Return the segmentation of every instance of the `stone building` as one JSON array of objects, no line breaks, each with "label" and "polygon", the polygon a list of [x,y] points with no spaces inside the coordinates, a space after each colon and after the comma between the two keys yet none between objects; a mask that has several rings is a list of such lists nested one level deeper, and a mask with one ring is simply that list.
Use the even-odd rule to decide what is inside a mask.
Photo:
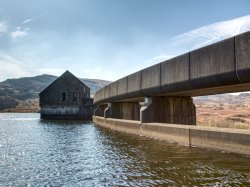
[{"label": "stone building", "polygon": [[87,86],[80,80],[67,70],[65,73],[64,73],[46,88],[39,94],[41,111],[41,119],[49,119],[64,120],[68,119],[73,120],[91,120],[92,118],[94,108],[93,103],[93,99],[90,98],[90,88]]}]

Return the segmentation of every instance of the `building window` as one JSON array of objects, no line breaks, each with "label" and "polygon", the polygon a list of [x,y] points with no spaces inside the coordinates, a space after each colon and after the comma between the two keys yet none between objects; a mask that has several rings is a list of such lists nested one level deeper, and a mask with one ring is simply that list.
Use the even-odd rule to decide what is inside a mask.
[{"label": "building window", "polygon": [[62,94],[62,101],[66,101],[66,93],[64,91]]},{"label": "building window", "polygon": [[77,101],[77,92],[73,92],[73,101]]}]

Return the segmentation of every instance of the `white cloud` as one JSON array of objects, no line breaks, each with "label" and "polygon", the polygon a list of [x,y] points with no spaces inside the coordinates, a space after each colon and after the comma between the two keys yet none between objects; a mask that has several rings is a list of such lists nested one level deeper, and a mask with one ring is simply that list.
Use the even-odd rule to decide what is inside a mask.
[{"label": "white cloud", "polygon": [[154,57],[146,61],[145,64],[154,64],[165,61],[166,60],[170,59],[174,57],[173,55],[161,55]]},{"label": "white cloud", "polygon": [[0,22],[0,35],[6,32],[7,32],[8,28],[7,24],[5,23],[7,22]]},{"label": "white cloud", "polygon": [[0,81],[2,81],[6,79],[6,77],[17,78],[24,76],[29,76],[32,74],[27,70],[26,65],[26,64],[20,60],[12,57],[12,56],[5,54],[0,54],[0,70],[1,74],[0,77]]},{"label": "white cloud", "polygon": [[11,38],[14,39],[22,38],[26,36],[28,31],[30,30],[30,28],[26,28],[22,29],[21,27],[17,27],[16,30],[10,33]]},{"label": "white cloud", "polygon": [[[46,12],[42,12],[42,13],[34,17],[29,18],[23,21],[20,25],[20,26],[17,27],[15,31],[11,32],[10,31],[10,35],[12,39],[16,39],[25,37],[28,33],[28,31],[31,29],[27,27],[25,28],[21,28],[25,25],[31,22],[32,22],[38,18],[46,14],[47,14],[47,10]],[[0,35],[1,33],[1,21],[0,23]]]},{"label": "white cloud", "polygon": [[26,24],[33,21],[33,19],[32,18],[28,18],[30,19],[26,19],[25,22],[24,20],[22,24]]},{"label": "white cloud", "polygon": [[46,74],[55,75],[59,76],[60,75],[66,71],[65,69],[53,68],[41,68],[43,69],[38,69],[38,74]]},{"label": "white cloud", "polygon": [[184,53],[216,42],[236,35],[247,31],[250,31],[250,15],[245,16],[241,17],[235,19],[219,22],[199,28],[179,35],[168,40],[162,45],[158,47],[158,52],[167,56],[177,56]]},{"label": "white cloud", "polygon": [[[86,69],[86,68],[82,70],[76,71],[78,70],[74,70],[72,71],[77,73],[75,74],[83,75],[87,78],[93,78],[93,79],[97,77],[102,77],[101,79],[114,81],[115,80],[116,80],[121,77],[119,76],[121,73],[122,75],[122,71],[120,71],[120,73],[118,76],[118,74],[111,70],[107,70],[102,68],[103,67],[93,67],[95,68]],[[125,73],[124,76],[126,75]]]},{"label": "white cloud", "polygon": [[22,25],[32,22],[41,17],[47,14],[48,12],[49,11],[45,11],[33,17],[27,19],[23,21]]},{"label": "white cloud", "polygon": [[219,22],[217,23],[202,27],[198,29],[185,33],[174,38],[174,40],[178,40],[183,42],[190,42],[195,44],[192,48],[197,48],[216,42],[236,35],[250,30],[250,15],[242,17],[226,21]]}]

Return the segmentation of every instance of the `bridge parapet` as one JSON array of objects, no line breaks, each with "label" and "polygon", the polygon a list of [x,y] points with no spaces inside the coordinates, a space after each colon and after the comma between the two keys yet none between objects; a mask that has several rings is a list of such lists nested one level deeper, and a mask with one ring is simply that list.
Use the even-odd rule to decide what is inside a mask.
[{"label": "bridge parapet", "polygon": [[187,53],[182,55],[166,61],[162,63],[161,64],[161,88],[163,93],[179,91],[186,90],[190,89],[189,78],[190,77],[189,72],[190,72],[189,67],[189,63],[190,53]]},{"label": "bridge parapet", "polygon": [[246,83],[250,82],[250,75],[249,77],[250,69],[250,32],[248,32],[243,34],[242,34],[235,37],[236,62],[237,75],[241,81],[241,82]]},{"label": "bridge parapet", "polygon": [[191,89],[198,89],[210,87],[216,87],[235,84],[239,84],[240,82],[236,74],[235,50],[235,38],[233,37],[211,45],[203,47],[194,51],[190,52],[190,79],[189,77]]}]

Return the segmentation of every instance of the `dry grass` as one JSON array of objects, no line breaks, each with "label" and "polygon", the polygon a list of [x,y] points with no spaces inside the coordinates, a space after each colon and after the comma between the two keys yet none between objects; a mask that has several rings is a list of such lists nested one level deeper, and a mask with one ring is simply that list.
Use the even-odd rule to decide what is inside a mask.
[{"label": "dry grass", "polygon": [[250,104],[249,100],[243,101],[243,103],[239,104],[240,103],[235,103],[231,100],[228,102],[224,100],[214,100],[205,101],[207,100],[202,101],[198,99],[198,100],[195,101],[197,113],[197,125],[199,126],[220,127],[227,128],[248,129],[250,130]]}]

